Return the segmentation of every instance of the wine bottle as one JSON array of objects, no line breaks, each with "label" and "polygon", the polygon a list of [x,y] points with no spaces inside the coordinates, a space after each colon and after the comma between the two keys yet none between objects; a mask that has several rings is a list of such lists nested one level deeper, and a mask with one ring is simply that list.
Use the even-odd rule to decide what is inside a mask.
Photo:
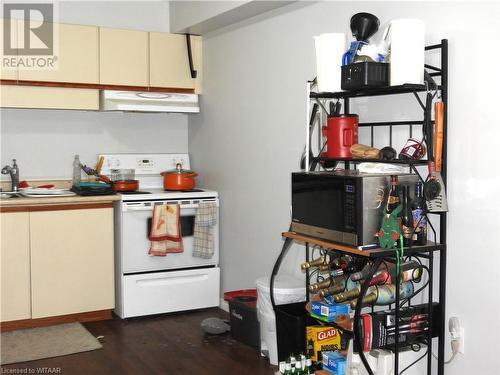
[{"label": "wine bottle", "polygon": [[[361,286],[357,286],[357,287],[343,293],[340,293],[334,296],[334,302],[337,303],[342,303],[351,300],[355,299],[359,296],[360,292]],[[366,294],[367,296],[371,294],[372,293],[376,293],[377,291],[378,286],[377,285],[373,285],[368,287]]]},{"label": "wine bottle", "polygon": [[353,273],[350,275],[350,279],[353,281],[357,281],[363,279],[367,276],[371,266],[371,263],[367,263],[360,271]]},{"label": "wine bottle", "polygon": [[345,273],[351,274],[356,273],[362,270],[366,265],[368,261],[369,260],[365,257],[355,257],[346,265],[345,269]]},{"label": "wine bottle", "polygon": [[344,274],[344,270],[340,268],[336,268],[332,269],[328,266],[326,266],[326,269],[322,267],[325,267],[323,266],[319,266],[318,269],[321,274],[323,274],[327,273],[332,277],[340,276]]},{"label": "wine bottle", "polygon": [[390,186],[389,194],[386,207],[386,210],[388,214],[392,213],[399,205],[400,204],[399,191],[398,177],[395,175],[391,175]]},{"label": "wine bottle", "polygon": [[[408,270],[412,270],[418,268],[420,269],[418,274],[414,275],[414,279],[418,279],[419,275],[421,271],[420,263],[414,260],[410,260],[412,261],[405,262],[400,265],[400,271],[403,272]],[[395,278],[396,274],[396,264],[388,262],[383,262],[377,271],[378,272],[386,270],[390,273],[391,277]],[[364,279],[368,274],[371,264],[367,264],[360,272],[353,273],[350,277],[351,281],[356,281]]]},{"label": "wine bottle", "polygon": [[[384,265],[385,270],[379,270],[372,278],[369,282],[369,287],[366,293],[369,294],[374,291],[373,287],[377,285],[393,284],[395,280],[395,264],[393,268],[388,268]],[[416,261],[412,261],[401,264],[401,273],[400,281],[413,281],[417,280],[421,277],[422,269]],[[334,296],[334,300],[337,304],[358,297],[361,287],[359,282],[355,287],[347,288],[345,292],[340,293]]]},{"label": "wine bottle", "polygon": [[413,226],[413,216],[410,204],[409,189],[409,185],[403,185],[403,197],[401,217],[401,229],[403,237],[403,246],[408,247],[412,245],[413,237],[412,239],[414,227]]},{"label": "wine bottle", "polygon": [[330,257],[327,253],[326,255],[321,255],[320,257],[308,262],[305,262],[301,264],[301,269],[304,270],[317,266],[330,263]]},{"label": "wine bottle", "polygon": [[[386,305],[394,303],[396,299],[396,285],[392,284],[382,285],[375,286],[375,291],[373,291],[369,294],[364,297],[362,301],[362,305]],[[412,281],[401,283],[400,288],[400,299],[408,298],[412,296],[414,291],[414,287]],[[352,300],[350,303],[352,309],[355,309],[357,304],[357,300]]]},{"label": "wine bottle", "polygon": [[[369,286],[375,285],[394,284],[396,279],[395,274],[393,275],[388,271],[381,271],[375,275],[369,282]],[[414,268],[401,272],[400,280],[404,282],[407,281],[411,281],[420,279],[421,273],[421,268]]]},{"label": "wine bottle", "polygon": [[424,204],[423,189],[423,185],[421,182],[417,182],[415,188],[415,198],[412,204],[412,215],[414,232],[413,241],[413,245],[427,245],[427,218],[425,215]]},{"label": "wine bottle", "polygon": [[326,289],[338,284],[344,285],[345,280],[343,276],[340,276],[336,277],[332,277],[326,278],[326,279],[319,282],[315,283],[309,285],[309,291],[312,293],[316,293],[321,289]]},{"label": "wine bottle", "polygon": [[351,262],[353,258],[351,256],[347,255],[343,255],[335,258],[332,256],[330,256],[330,262],[319,265],[318,268],[320,272],[325,272],[332,269],[340,269],[344,270],[347,266],[349,262]]},{"label": "wine bottle", "polygon": [[319,296],[323,298],[328,296],[337,294],[345,290],[345,286],[343,283],[339,283],[339,284],[334,285],[326,289],[322,289],[318,292]]}]

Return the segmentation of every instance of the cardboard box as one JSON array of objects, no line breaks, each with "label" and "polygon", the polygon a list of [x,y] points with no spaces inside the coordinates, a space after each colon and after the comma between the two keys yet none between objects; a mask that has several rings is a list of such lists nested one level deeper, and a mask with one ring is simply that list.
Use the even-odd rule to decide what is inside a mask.
[{"label": "cardboard box", "polygon": [[326,351],[322,353],[322,359],[323,369],[328,371],[335,375],[345,375],[346,369],[346,358],[336,351]]},{"label": "cardboard box", "polygon": [[313,301],[311,304],[311,314],[321,317],[326,318],[326,321],[330,322],[334,321],[337,316],[345,314],[348,314],[349,310],[349,304],[329,304],[323,301]]},{"label": "cardboard box", "polygon": [[328,326],[314,325],[316,326],[307,326],[306,329],[307,351],[313,361],[318,361],[322,358],[318,358],[318,353],[326,351],[340,350],[341,346],[341,339],[340,332],[336,328]]}]

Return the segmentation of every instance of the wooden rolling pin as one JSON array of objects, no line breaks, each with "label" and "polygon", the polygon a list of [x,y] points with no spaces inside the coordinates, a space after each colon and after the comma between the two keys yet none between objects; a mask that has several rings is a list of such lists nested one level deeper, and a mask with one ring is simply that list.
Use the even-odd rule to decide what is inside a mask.
[{"label": "wooden rolling pin", "polygon": [[444,117],[444,102],[435,102],[435,125],[433,141],[434,147],[434,151],[435,171],[440,173],[442,165],[442,151],[443,139]]}]

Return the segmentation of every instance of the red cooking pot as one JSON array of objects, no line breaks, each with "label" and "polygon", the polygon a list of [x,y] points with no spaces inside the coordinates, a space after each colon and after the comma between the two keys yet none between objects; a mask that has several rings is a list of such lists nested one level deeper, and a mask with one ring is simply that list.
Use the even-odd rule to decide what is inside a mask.
[{"label": "red cooking pot", "polygon": [[194,176],[195,178],[198,174],[189,170],[182,169],[182,164],[178,163],[176,165],[176,169],[168,171],[162,172],[161,174],[163,177],[163,186],[165,190],[189,190],[194,188],[195,184]]},{"label": "red cooking pot", "polygon": [[112,181],[111,183],[113,190],[117,191],[118,192],[130,192],[138,190],[139,186],[139,180],[119,180],[115,181]]}]

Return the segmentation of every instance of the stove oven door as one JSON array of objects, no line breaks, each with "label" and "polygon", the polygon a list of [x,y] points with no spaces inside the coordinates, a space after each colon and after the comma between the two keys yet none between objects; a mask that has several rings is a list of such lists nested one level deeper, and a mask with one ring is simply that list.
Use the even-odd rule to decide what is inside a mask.
[{"label": "stove oven door", "polygon": [[[165,204],[167,201],[155,202],[123,202],[121,213],[121,232],[120,239],[121,244],[122,272],[126,274],[142,272],[167,270],[188,268],[218,265],[219,259],[219,242],[218,223],[214,229],[214,237],[215,253],[211,259],[193,257],[193,241],[194,219],[199,200],[177,201],[181,206],[180,216],[184,251],[180,253],[172,253],[165,256],[148,256],[150,246],[149,235],[154,204]],[[213,202],[217,199],[206,199]],[[175,203],[173,200],[167,203]]]}]

